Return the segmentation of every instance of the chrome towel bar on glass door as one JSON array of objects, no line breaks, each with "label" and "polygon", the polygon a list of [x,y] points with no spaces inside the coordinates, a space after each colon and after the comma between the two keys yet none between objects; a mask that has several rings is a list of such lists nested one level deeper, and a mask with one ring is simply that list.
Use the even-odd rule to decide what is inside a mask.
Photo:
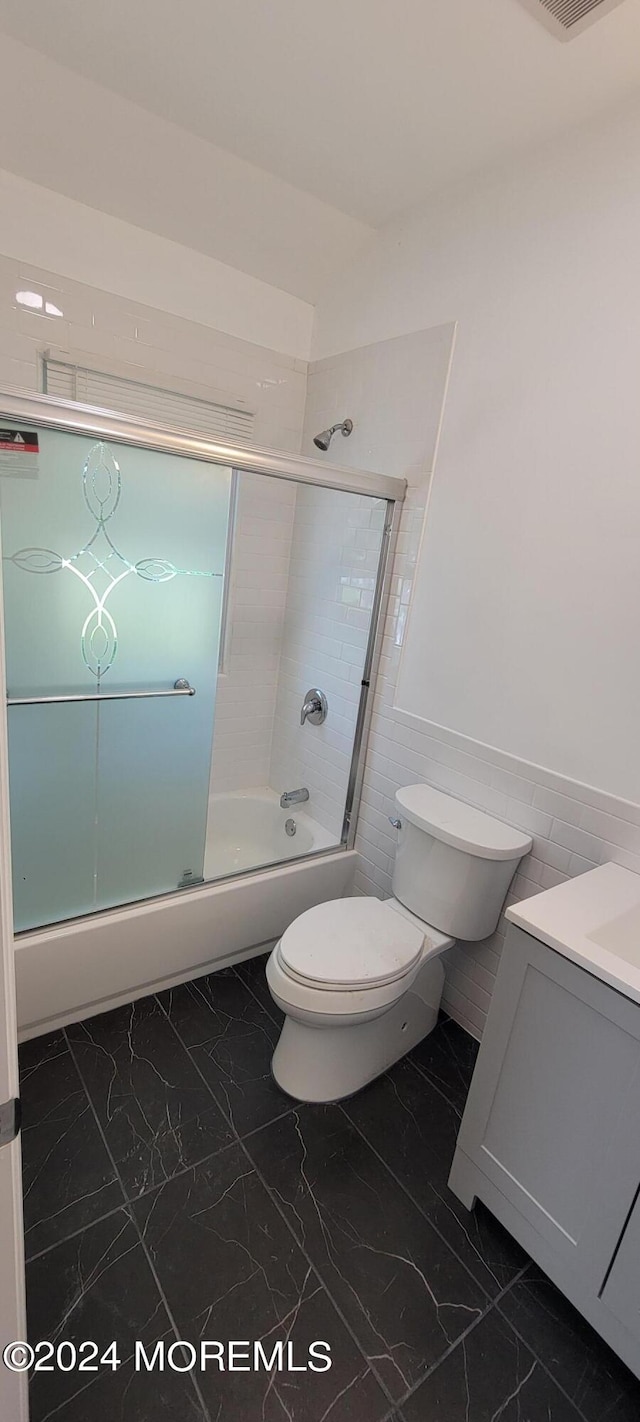
[{"label": "chrome towel bar on glass door", "polygon": [[7,697],[7,706],[34,705],[73,702],[100,702],[108,700],[135,699],[158,697],[193,696],[197,693],[185,678],[179,678],[174,684],[173,688],[165,690],[152,690],[66,694],[36,697]]}]

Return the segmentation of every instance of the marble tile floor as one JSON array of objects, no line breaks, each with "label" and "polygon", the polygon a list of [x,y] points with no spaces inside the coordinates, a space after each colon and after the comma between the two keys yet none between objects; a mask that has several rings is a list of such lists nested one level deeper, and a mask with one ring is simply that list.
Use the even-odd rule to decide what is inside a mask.
[{"label": "marble tile floor", "polygon": [[[447,1189],[448,1172],[477,1046],[459,1027],[444,1018],[431,1036],[390,1072],[341,1106],[296,1106],[274,1086],[269,1069],[280,1021],[264,983],[264,960],[258,959],[25,1044],[21,1049],[29,1339],[117,1344],[120,1366],[91,1372],[38,1372],[31,1381],[31,1422],[347,1422],[638,1422],[640,1386],[484,1209],[469,1215]],[[282,1341],[284,1361],[303,1368],[316,1339],[331,1345],[331,1370],[221,1371],[216,1360],[203,1371],[135,1371],[136,1340],[151,1358],[158,1343],[167,1351],[176,1340],[262,1342],[266,1357]]]}]

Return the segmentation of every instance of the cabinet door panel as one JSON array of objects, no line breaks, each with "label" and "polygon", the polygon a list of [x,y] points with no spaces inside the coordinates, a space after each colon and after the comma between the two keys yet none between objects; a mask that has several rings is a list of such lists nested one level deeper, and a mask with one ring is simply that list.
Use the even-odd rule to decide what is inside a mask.
[{"label": "cabinet door panel", "polygon": [[459,1137],[461,1147],[537,1229],[596,1289],[600,1288],[640,1179],[640,1012],[636,1005],[513,926],[506,942],[498,983]]},{"label": "cabinet door panel", "polygon": [[602,1302],[624,1326],[637,1342],[640,1353],[640,1198],[638,1198],[633,1209],[624,1232],[608,1279],[602,1295]]}]

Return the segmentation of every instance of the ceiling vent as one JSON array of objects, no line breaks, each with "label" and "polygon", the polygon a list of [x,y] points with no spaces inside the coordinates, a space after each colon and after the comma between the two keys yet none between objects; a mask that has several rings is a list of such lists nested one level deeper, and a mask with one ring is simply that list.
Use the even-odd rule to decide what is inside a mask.
[{"label": "ceiling vent", "polygon": [[542,24],[561,40],[573,39],[589,26],[621,4],[623,0],[521,0],[521,4],[539,19]]}]

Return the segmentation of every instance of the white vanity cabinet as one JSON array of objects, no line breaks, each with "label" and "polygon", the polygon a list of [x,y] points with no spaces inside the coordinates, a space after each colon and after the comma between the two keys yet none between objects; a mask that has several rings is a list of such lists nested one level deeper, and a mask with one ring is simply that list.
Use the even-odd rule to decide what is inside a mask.
[{"label": "white vanity cabinet", "polygon": [[461,1126],[449,1186],[469,1209],[479,1197],[634,1372],[640,1378],[640,1002],[601,978],[515,924],[510,924],[492,1003]]},{"label": "white vanity cabinet", "polygon": [[640,1339],[640,1290],[638,1281],[640,1280],[640,1193],[636,1200],[617,1249],[602,1295],[603,1304],[636,1339]]}]

